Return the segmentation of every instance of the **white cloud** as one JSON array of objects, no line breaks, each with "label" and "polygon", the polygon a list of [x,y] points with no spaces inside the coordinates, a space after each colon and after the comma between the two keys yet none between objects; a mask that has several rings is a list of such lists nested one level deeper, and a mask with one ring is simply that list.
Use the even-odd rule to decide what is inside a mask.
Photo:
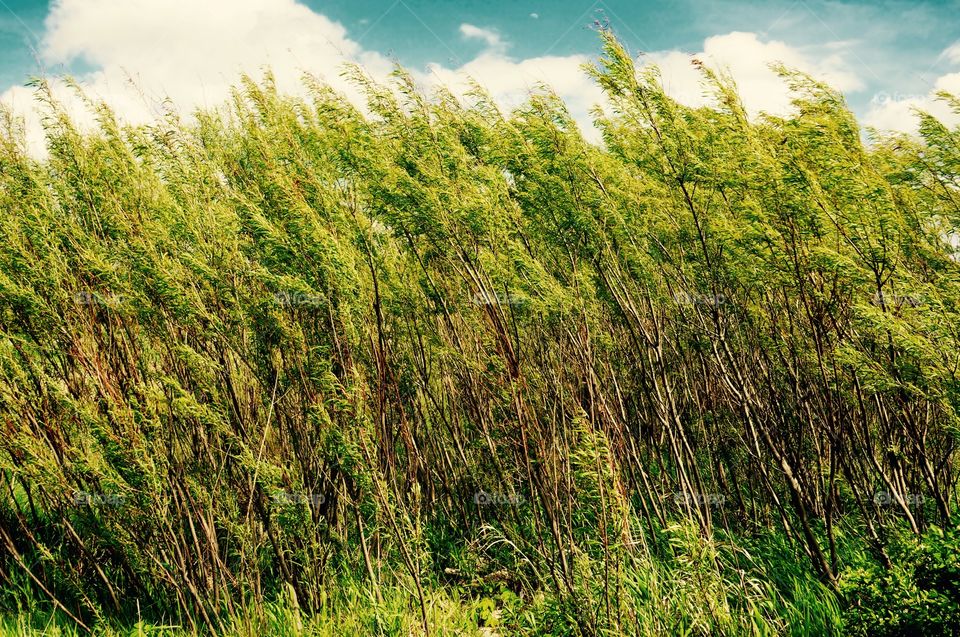
[{"label": "white cloud", "polygon": [[503,43],[498,33],[492,30],[479,27],[466,23],[462,23],[459,28],[461,34],[468,39],[476,39],[484,41],[488,47],[495,48],[501,47]]},{"label": "white cloud", "polygon": [[939,58],[948,60],[951,64],[960,64],[960,40],[943,51],[943,52]]},{"label": "white cloud", "polygon": [[868,111],[862,119],[865,125],[881,130],[889,130],[914,134],[918,132],[919,122],[916,116],[917,110],[929,113],[948,125],[960,125],[960,116],[953,112],[945,102],[937,98],[936,92],[945,91],[955,96],[960,96],[960,72],[940,76],[928,94],[907,95],[879,93],[872,100]]},{"label": "white cloud", "polygon": [[145,89],[161,93],[184,105],[217,105],[241,72],[256,73],[267,64],[272,68],[282,89],[297,90],[303,70],[314,71],[339,88],[348,88],[339,75],[339,66],[347,59],[362,61],[374,74],[389,69],[390,64],[385,57],[364,50],[347,36],[345,27],[293,0],[122,0],[58,0],[47,17],[41,55],[47,63],[68,63],[80,59],[99,70],[81,79],[95,90],[103,88],[109,98],[124,90],[121,86],[111,86],[131,75]]},{"label": "white cloud", "polygon": [[540,17],[538,13],[534,12],[529,14],[529,17],[533,19],[539,19],[539,17]]},{"label": "white cloud", "polygon": [[[699,58],[712,67],[729,69],[736,82],[745,107],[752,117],[762,112],[784,116],[790,112],[790,97],[786,85],[768,66],[774,62],[781,62],[787,67],[805,72],[847,94],[863,90],[866,85],[856,71],[862,66],[858,58],[856,67],[851,67],[845,55],[856,42],[848,41],[828,43],[817,52],[790,46],[780,41],[763,41],[754,33],[734,32],[706,38],[702,52],[693,55],[676,51],[654,52],[643,59],[660,67],[666,92],[682,103],[693,106],[702,106],[712,102],[702,86],[702,78],[690,62],[692,58]],[[938,78],[929,92],[924,94],[876,93],[860,120],[863,125],[881,130],[915,133],[919,130],[915,109],[927,111],[949,125],[960,124],[960,117],[935,95],[939,90],[960,96],[960,73],[951,73]],[[960,65],[960,41],[946,50],[940,57]]]},{"label": "white cloud", "polygon": [[[374,76],[384,76],[392,66],[384,56],[365,50],[348,37],[344,27],[294,0],[111,0],[59,0],[53,5],[45,23],[46,30],[39,53],[46,64],[69,64],[79,60],[97,69],[77,78],[89,96],[107,101],[127,122],[140,123],[153,119],[165,97],[183,110],[221,105],[243,72],[256,75],[269,65],[282,91],[302,91],[301,75],[307,70],[348,94],[359,99],[358,91],[339,76],[343,63],[348,60],[360,62]],[[30,102],[29,90],[14,86],[0,96],[0,101],[11,103],[22,114]],[[89,121],[81,105],[59,81],[52,83],[72,114]],[[27,112],[29,143],[35,151],[43,138],[36,113]]]},{"label": "white cloud", "polygon": [[954,95],[960,97],[960,72],[942,76],[935,82],[935,91],[945,91]]},{"label": "white cloud", "polygon": [[881,130],[916,133],[918,129],[913,109],[923,109],[926,105],[926,96],[920,95],[890,95],[886,93],[878,93],[872,98],[869,109],[863,119],[864,125]]},{"label": "white cloud", "polygon": [[[255,75],[269,66],[281,90],[299,93],[304,70],[318,76],[362,105],[359,91],[340,76],[345,61],[359,62],[373,78],[385,79],[393,64],[383,55],[366,49],[350,37],[345,27],[293,0],[57,0],[48,15],[40,55],[46,64],[70,64],[80,60],[96,69],[77,78],[89,96],[105,100],[129,123],[149,122],[157,113],[164,98],[170,98],[181,110],[222,105],[243,71]],[[519,61],[506,57],[506,45],[496,32],[464,23],[460,28],[461,36],[482,40],[488,48],[476,58],[456,70],[432,64],[429,73],[413,73],[427,87],[442,81],[463,89],[467,74],[476,78],[507,108],[520,104],[539,80],[552,85],[572,106],[583,126],[592,130],[586,113],[599,93],[578,66],[586,59],[581,56],[535,58]],[[30,90],[15,86],[0,95],[0,101],[13,105],[16,111],[27,115],[29,143],[34,152],[41,153],[43,136]],[[53,83],[57,94],[82,122],[93,120],[60,81]]]},{"label": "white cloud", "polygon": [[588,139],[599,140],[599,133],[592,123],[589,112],[593,106],[604,102],[604,96],[601,90],[582,70],[582,65],[589,61],[589,57],[580,55],[560,56],[546,56],[517,60],[511,59],[498,50],[489,50],[457,69],[450,69],[434,63],[429,68],[435,81],[449,88],[456,94],[462,94],[470,89],[469,79],[473,79],[486,89],[502,107],[509,109],[520,106],[531,90],[535,90],[540,83],[546,84],[564,99],[568,109]]},{"label": "white cloud", "polygon": [[[374,78],[385,79],[393,64],[385,56],[361,46],[340,24],[294,0],[57,0],[51,8],[39,54],[46,65],[83,63],[95,69],[78,78],[88,95],[106,100],[129,123],[147,122],[157,114],[162,98],[170,98],[181,110],[222,105],[242,71],[255,75],[270,66],[282,91],[302,92],[301,75],[306,71],[318,76],[362,105],[362,96],[340,75],[345,61],[359,62]],[[505,110],[520,104],[541,81],[550,86],[564,99],[583,131],[592,139],[599,137],[587,114],[594,105],[604,103],[603,94],[580,68],[589,58],[583,55],[543,56],[517,60],[507,55],[508,43],[494,30],[464,23],[459,28],[460,36],[484,43],[484,51],[458,68],[431,63],[427,72],[413,75],[425,87],[445,84],[456,93],[466,92],[470,76],[487,88]],[[713,66],[731,70],[749,113],[787,114],[790,106],[786,86],[767,65],[775,60],[817,76],[844,91],[860,91],[864,84],[844,59],[851,43],[836,42],[816,50],[796,48],[775,40],[763,41],[754,33],[734,32],[707,38],[698,57]],[[675,51],[649,53],[643,60],[660,65],[667,92],[690,106],[707,103],[700,74],[690,65],[691,55]],[[900,126],[912,103],[901,98],[871,105],[871,123]],[[22,114],[31,110],[31,90],[14,86],[0,96]],[[88,122],[92,119],[61,82],[53,83],[71,112]],[[27,117],[31,148],[39,150],[43,138],[38,116]],[[960,81],[957,74],[941,77],[942,88],[955,87]],[[952,59],[957,44],[943,53]],[[924,104],[927,96],[913,97]]]},{"label": "white cloud", "polygon": [[666,92],[682,103],[693,106],[702,106],[711,102],[703,87],[702,76],[691,63],[692,58],[699,59],[712,68],[729,70],[735,81],[745,107],[751,116],[764,112],[776,115],[787,115],[790,111],[790,97],[786,83],[769,67],[773,63],[782,63],[787,67],[805,72],[842,91],[856,91],[865,87],[862,81],[846,64],[842,55],[843,45],[828,47],[830,54],[817,59],[801,50],[776,40],[763,41],[754,33],[732,32],[706,38],[702,52],[693,55],[676,51],[662,51],[649,54],[642,60],[656,65],[660,68]]}]

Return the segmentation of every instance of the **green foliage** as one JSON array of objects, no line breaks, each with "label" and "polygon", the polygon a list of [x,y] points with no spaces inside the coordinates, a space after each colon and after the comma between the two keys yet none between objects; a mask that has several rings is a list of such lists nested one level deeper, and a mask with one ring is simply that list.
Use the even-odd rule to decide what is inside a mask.
[{"label": "green foliage", "polygon": [[892,565],[888,570],[873,564],[851,569],[844,580],[843,590],[850,603],[847,613],[850,634],[886,636],[931,635],[954,635],[960,632],[960,563],[957,558],[960,553],[960,535],[953,529],[945,531],[932,526],[922,537],[905,536],[897,539],[890,549]]},{"label": "green foliage", "polygon": [[960,263],[960,132],[922,114],[920,138],[864,138],[841,95],[806,76],[779,69],[795,95],[792,117],[748,119],[730,79],[700,67],[715,107],[690,109],[666,96],[655,69],[639,70],[611,33],[604,33],[604,54],[591,72],[610,99],[609,112],[596,114],[604,145],[587,144],[560,100],[543,88],[512,113],[503,113],[479,87],[461,102],[445,91],[425,96],[401,69],[382,87],[352,68],[348,73],[369,98],[364,112],[308,76],[309,100],[281,95],[271,77],[242,79],[229,105],[185,121],[169,111],[149,126],[127,128],[104,105],[88,103],[97,126],[81,131],[38,81],[37,94],[46,111],[47,159],[27,155],[21,125],[4,112],[0,137],[0,371],[0,597],[5,631],[115,634],[610,635],[950,634],[957,631],[956,536]]}]

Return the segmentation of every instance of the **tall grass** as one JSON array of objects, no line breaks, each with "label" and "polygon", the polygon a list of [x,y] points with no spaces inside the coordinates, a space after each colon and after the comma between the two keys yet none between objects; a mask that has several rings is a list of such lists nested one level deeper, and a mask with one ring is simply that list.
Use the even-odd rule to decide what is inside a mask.
[{"label": "tall grass", "polygon": [[98,130],[81,132],[45,89],[48,160],[32,160],[10,115],[0,139],[0,483],[0,579],[8,633],[61,625],[62,634],[214,633],[219,634],[836,635],[876,616],[850,612],[858,591],[845,588],[847,570],[891,565],[891,537],[920,537],[955,524],[960,280],[955,239],[960,213],[960,134],[923,115],[922,138],[877,139],[868,147],[839,93],[784,69],[795,95],[796,116],[748,121],[732,84],[702,69],[718,108],[686,108],[666,96],[654,71],[638,71],[611,34],[604,34],[605,55],[593,72],[614,108],[599,118],[605,147],[586,144],[561,102],[547,91],[506,115],[479,89],[463,102],[442,91],[426,97],[400,69],[388,87],[349,71],[370,97],[366,114],[308,76],[309,101],[278,94],[270,77],[242,80],[228,109],[183,121],[173,111],[146,127],[124,127],[106,105],[93,104]]}]

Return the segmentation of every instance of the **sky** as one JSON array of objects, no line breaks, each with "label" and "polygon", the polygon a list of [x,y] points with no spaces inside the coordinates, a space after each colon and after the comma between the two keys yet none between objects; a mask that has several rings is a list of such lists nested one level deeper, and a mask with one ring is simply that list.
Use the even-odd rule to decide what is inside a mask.
[{"label": "sky", "polygon": [[[406,66],[425,89],[442,84],[462,94],[473,77],[506,108],[517,106],[539,81],[548,84],[562,96],[587,135],[594,136],[589,111],[604,98],[580,67],[600,53],[595,24],[609,24],[641,64],[657,64],[668,93],[688,105],[709,103],[690,60],[694,56],[733,74],[749,113],[788,114],[790,106],[787,89],[768,67],[776,61],[809,73],[842,90],[863,124],[882,130],[915,131],[914,108],[921,108],[951,121],[954,115],[933,97],[938,89],[960,94],[960,0],[935,1],[713,0],[457,0],[0,0],[0,100],[26,119],[30,144],[43,146],[33,90],[24,85],[30,77],[72,75],[89,95],[108,101],[127,122],[144,123],[156,116],[165,97],[184,110],[221,105],[242,72],[256,74],[269,65],[283,91],[301,92],[303,71],[310,72],[360,102],[360,93],[341,76],[344,62],[358,62],[374,78],[384,78],[396,62]],[[83,120],[83,104],[57,81],[60,98]]]}]

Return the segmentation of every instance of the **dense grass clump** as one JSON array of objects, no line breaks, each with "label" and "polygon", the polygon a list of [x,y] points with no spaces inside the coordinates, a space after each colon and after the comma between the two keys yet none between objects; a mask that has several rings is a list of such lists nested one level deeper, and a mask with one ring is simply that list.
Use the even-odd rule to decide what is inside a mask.
[{"label": "dense grass clump", "polygon": [[782,71],[794,90],[796,116],[749,121],[730,82],[702,70],[719,106],[692,110],[666,97],[654,71],[640,71],[608,33],[603,58],[593,72],[613,106],[599,121],[605,146],[586,144],[559,100],[544,91],[507,116],[479,89],[465,104],[442,92],[427,98],[401,70],[386,88],[353,73],[370,98],[367,113],[309,78],[309,101],[280,95],[269,79],[242,82],[229,109],[183,122],[172,113],[150,126],[127,128],[97,104],[98,130],[84,133],[48,98],[48,159],[32,160],[11,117],[0,135],[0,601],[0,630],[18,633],[316,635],[701,635],[956,634],[960,599],[956,501],[960,347],[960,133],[922,115],[922,138],[874,139],[868,148],[841,95],[805,77]]}]

